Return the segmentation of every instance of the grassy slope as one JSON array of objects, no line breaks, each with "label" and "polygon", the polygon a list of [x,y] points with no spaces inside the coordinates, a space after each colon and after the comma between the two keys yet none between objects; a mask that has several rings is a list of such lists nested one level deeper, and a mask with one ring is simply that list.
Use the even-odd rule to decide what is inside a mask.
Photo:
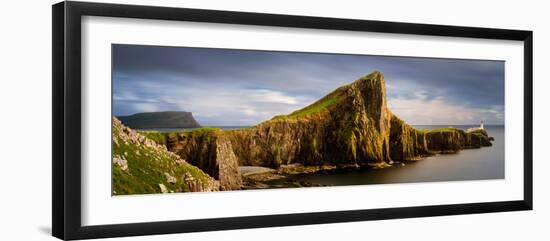
[{"label": "grassy slope", "polygon": [[288,115],[288,117],[300,117],[307,116],[327,110],[332,106],[333,106],[338,103],[341,99],[342,91],[341,89],[337,89],[328,95],[324,97],[318,101],[302,109],[295,111]]},{"label": "grassy slope", "polygon": [[286,115],[278,115],[272,118],[272,120],[278,120],[290,118],[296,118],[303,117],[315,114],[329,109],[341,100],[342,92],[342,88],[338,88],[338,89],[332,92],[328,95],[310,105]]},{"label": "grassy slope", "polygon": [[[332,92],[310,105],[303,108],[295,111],[287,115],[278,115],[272,118],[272,120],[291,118],[295,118],[304,117],[319,113],[328,110],[334,106],[342,100],[343,94],[345,89],[348,85],[337,88],[337,89]],[[363,78],[369,78],[368,77]]]},{"label": "grassy slope", "polygon": [[[346,89],[350,87],[354,82],[353,83],[346,85],[340,87],[335,90],[312,104],[301,109],[295,111],[287,115],[278,115],[272,118],[272,120],[284,119],[289,118],[296,118],[308,116],[328,110],[333,107],[338,103],[343,100],[343,95]],[[370,74],[361,78],[360,80],[365,80],[373,78],[378,72],[374,72]]]},{"label": "grassy slope", "polygon": [[[128,166],[128,170],[124,170],[118,165],[113,163],[113,194],[117,195],[126,194],[137,194],[160,193],[159,184],[164,184],[169,191],[180,192],[189,192],[189,186],[182,177],[185,175],[190,176],[202,183],[206,183],[214,180],[198,168],[180,160],[178,162],[178,157],[162,149],[153,148],[142,143],[137,143],[122,139],[120,132],[113,134],[113,156],[127,160]],[[176,184],[169,183],[165,174],[165,172],[176,179]],[[113,132],[117,132],[115,127]]]},{"label": "grassy slope", "polygon": [[166,145],[167,137],[169,135],[173,135],[179,133],[177,132],[168,132],[150,131],[139,131],[137,132],[143,135],[149,139],[160,145]]},{"label": "grassy slope", "polygon": [[428,130],[426,129],[417,129],[417,131],[424,132],[424,133],[437,132],[453,132],[458,131],[461,129],[450,127],[446,127],[448,128],[440,128]]}]

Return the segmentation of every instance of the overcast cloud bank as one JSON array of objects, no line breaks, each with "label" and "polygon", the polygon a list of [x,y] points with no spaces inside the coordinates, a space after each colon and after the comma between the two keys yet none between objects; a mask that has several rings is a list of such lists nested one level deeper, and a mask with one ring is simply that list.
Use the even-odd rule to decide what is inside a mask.
[{"label": "overcast cloud bank", "polygon": [[351,82],[375,70],[383,72],[386,79],[389,109],[409,123],[416,125],[448,125],[477,124],[481,119],[490,124],[504,124],[504,62],[500,61],[443,59],[377,56],[283,52],[146,46],[124,45],[113,45],[113,115],[128,115],[139,112],[162,111],[190,111],[203,126],[253,125],[279,114],[285,114],[308,105],[340,86]]}]

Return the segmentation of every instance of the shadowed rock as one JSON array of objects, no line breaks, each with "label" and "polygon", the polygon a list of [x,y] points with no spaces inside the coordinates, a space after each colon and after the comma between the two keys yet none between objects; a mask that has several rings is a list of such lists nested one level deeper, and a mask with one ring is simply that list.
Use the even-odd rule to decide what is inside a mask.
[{"label": "shadowed rock", "polygon": [[433,152],[428,149],[426,137],[425,133],[421,131],[415,129],[396,116],[392,114],[391,118],[390,143],[390,156],[392,160],[399,161],[417,160],[421,156],[432,154]]},{"label": "shadowed rock", "polygon": [[168,135],[166,140],[168,150],[172,151],[193,165],[196,166],[220,182],[221,190],[227,190],[240,189],[242,182],[237,159],[233,151],[233,148],[231,143],[221,130],[217,129],[206,129],[206,128],[189,132],[185,132]]},{"label": "shadowed rock", "polygon": [[426,135],[428,142],[428,149],[432,151],[441,152],[450,152],[448,153],[456,152],[463,149],[478,148],[486,146],[493,146],[485,130],[478,130],[471,132],[466,132],[466,131],[454,128],[444,128],[441,129],[426,131]]}]

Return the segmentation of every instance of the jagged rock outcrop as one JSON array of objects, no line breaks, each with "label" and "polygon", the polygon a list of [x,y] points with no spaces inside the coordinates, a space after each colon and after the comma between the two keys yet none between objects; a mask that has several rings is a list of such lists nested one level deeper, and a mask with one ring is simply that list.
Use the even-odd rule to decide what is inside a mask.
[{"label": "jagged rock outcrop", "polygon": [[466,131],[454,128],[446,128],[442,129],[432,130],[426,132],[427,142],[429,150],[437,152],[450,153],[459,151],[463,149],[478,148],[486,146],[492,146],[491,139],[488,135],[486,131],[482,129],[471,132],[466,132]]},{"label": "jagged rock outcrop", "polygon": [[195,120],[191,112],[169,111],[163,112],[148,112],[138,113],[128,116],[118,116],[117,118],[125,125],[133,129],[144,129],[167,128],[196,128],[200,127],[199,123]]},{"label": "jagged rock outcrop", "polygon": [[392,160],[401,161],[411,160],[415,160],[424,155],[432,154],[433,152],[429,151],[427,144],[426,137],[425,133],[417,130],[412,127],[396,116],[392,114],[391,116],[390,129],[390,156]]},{"label": "jagged rock outcrop", "polygon": [[282,164],[301,163],[307,165],[314,165],[322,163],[347,164],[352,163],[362,165],[390,160],[390,122],[391,114],[386,107],[386,93],[383,75],[379,72],[374,72],[346,86],[341,87],[311,105],[287,115],[277,116],[270,120],[248,129],[229,131],[227,133],[233,145],[235,153],[241,165],[256,165],[276,167]]},{"label": "jagged rock outcrop", "polygon": [[220,189],[220,183],[196,167],[190,164],[175,154],[167,150],[165,146],[160,145],[141,134],[123,125],[117,118],[113,118],[112,123],[112,146],[113,150],[112,165],[113,170],[112,183],[113,195],[130,194],[138,194],[180,192],[217,191]]},{"label": "jagged rock outcrop", "polygon": [[428,149],[433,151],[440,152],[447,152],[451,153],[456,152],[463,149],[465,143],[464,132],[456,129],[452,129],[450,130],[433,130],[426,133],[426,137],[427,141]]},{"label": "jagged rock outcrop", "polygon": [[374,72],[350,84],[337,89],[311,105],[287,115],[277,116],[254,127],[241,130],[226,131],[226,133],[232,143],[234,152],[238,159],[240,165],[244,165],[278,167],[283,164],[299,163],[306,165],[333,164],[349,164],[366,165],[384,162],[416,160],[425,155],[456,152],[466,148],[476,148],[490,145],[490,139],[486,133],[467,133],[462,130],[451,128],[444,130],[417,130],[390,112],[387,107],[384,75],[379,72]]},{"label": "jagged rock outcrop", "polygon": [[323,150],[329,145],[327,135],[324,131],[329,123],[323,120],[322,116],[315,116],[310,118],[294,119],[286,121],[278,120],[274,120],[267,123],[263,123],[253,128],[243,130],[229,131],[226,133],[232,144],[234,152],[238,158],[239,164],[249,166],[262,166],[277,167],[283,164],[289,164],[299,160],[305,164],[313,165],[324,161]]},{"label": "jagged rock outcrop", "polygon": [[216,129],[209,129],[206,128],[187,132],[173,133],[167,135],[166,144],[167,148],[181,157],[219,181],[222,190],[229,190],[240,189],[242,185],[241,176],[236,156],[234,154],[232,145],[227,136],[223,134],[222,130]]},{"label": "jagged rock outcrop", "polygon": [[489,136],[485,129],[477,129],[477,130],[469,131],[466,133],[470,135],[469,145],[475,147],[479,146],[483,147],[486,146],[492,146],[491,140],[493,142],[494,138]]}]

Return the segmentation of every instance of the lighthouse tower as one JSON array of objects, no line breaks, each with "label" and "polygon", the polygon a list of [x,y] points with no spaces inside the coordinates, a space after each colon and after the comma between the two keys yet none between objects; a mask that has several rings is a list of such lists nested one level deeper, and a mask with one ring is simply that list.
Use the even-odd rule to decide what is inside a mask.
[{"label": "lighthouse tower", "polygon": [[482,119],[479,127],[475,127],[469,128],[465,131],[467,132],[472,132],[480,130],[484,130],[484,122]]}]

